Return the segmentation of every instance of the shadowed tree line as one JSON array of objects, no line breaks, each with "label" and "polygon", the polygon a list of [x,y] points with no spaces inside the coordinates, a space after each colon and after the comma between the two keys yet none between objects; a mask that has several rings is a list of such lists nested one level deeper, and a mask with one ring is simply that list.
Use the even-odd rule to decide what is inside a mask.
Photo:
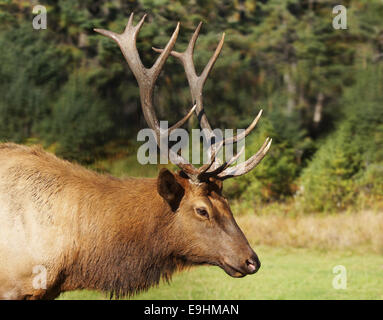
[{"label": "shadowed tree line", "polygon": [[[139,1],[107,0],[78,0],[40,1],[48,10],[48,30],[33,30],[32,25],[32,5],[30,1],[0,0],[0,139],[24,143],[40,143],[65,158],[91,165],[97,159],[112,157],[123,150],[135,155],[137,130],[146,126],[140,108],[137,84],[116,43],[93,32],[94,26],[122,33],[131,12],[135,11],[135,22],[145,13],[149,15],[136,42],[144,64],[150,66],[157,55],[151,47],[164,47],[178,20],[181,27],[175,50],[183,50],[200,20],[204,23],[196,46],[195,61],[198,70],[202,70],[213,52],[222,32],[226,33],[224,48],[205,86],[204,97],[206,112],[212,125],[221,128],[245,128],[261,108],[265,110],[257,128],[247,141],[247,154],[257,150],[267,136],[274,137],[270,153],[260,166],[250,174],[229,182],[229,196],[250,204],[289,199],[293,196],[301,197],[304,208],[311,211],[342,209],[355,204],[361,195],[382,198],[383,188],[383,20],[383,4],[378,0],[357,0],[341,1],[347,9],[348,30],[335,30],[332,25],[333,1],[300,0],[226,1],[211,0],[197,1],[143,0]],[[184,72],[178,61],[170,56],[158,82],[155,99],[158,117],[173,123],[186,114],[192,104]],[[199,127],[195,117],[188,122],[189,129]]]}]

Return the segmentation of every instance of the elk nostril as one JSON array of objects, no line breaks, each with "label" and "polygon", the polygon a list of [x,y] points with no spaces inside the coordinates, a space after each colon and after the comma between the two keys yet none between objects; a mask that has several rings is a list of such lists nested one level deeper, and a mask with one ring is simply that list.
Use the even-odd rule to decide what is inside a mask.
[{"label": "elk nostril", "polygon": [[247,259],[246,261],[247,267],[250,273],[255,273],[258,269],[256,265],[256,261],[255,263],[252,259]]}]

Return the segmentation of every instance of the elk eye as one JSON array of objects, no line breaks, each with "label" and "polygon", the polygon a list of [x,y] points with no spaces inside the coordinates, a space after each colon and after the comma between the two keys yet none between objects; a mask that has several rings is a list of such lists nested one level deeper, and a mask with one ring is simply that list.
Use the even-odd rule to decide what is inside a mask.
[{"label": "elk eye", "polygon": [[204,208],[197,208],[196,210],[197,214],[206,218],[209,218],[209,215],[206,209]]}]

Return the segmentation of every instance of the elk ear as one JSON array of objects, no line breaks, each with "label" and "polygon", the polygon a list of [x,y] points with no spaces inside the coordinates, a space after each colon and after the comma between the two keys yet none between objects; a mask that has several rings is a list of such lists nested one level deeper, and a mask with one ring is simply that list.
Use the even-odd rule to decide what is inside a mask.
[{"label": "elk ear", "polygon": [[216,183],[218,188],[221,193],[223,189],[223,181],[221,180],[216,179],[215,182]]},{"label": "elk ear", "polygon": [[177,210],[185,192],[183,187],[178,183],[176,178],[173,173],[172,173],[167,169],[163,168],[160,172],[157,179],[157,188],[158,192],[168,203],[171,207],[173,211]]},{"label": "elk ear", "polygon": [[213,188],[212,189],[218,193],[221,194],[223,189],[223,181],[212,177],[210,177],[209,179],[209,183],[210,181],[213,185]]}]

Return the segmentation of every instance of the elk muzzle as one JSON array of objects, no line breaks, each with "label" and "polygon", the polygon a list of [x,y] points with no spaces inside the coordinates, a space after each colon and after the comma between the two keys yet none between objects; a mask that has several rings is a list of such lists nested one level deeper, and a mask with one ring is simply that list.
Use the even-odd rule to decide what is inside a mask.
[{"label": "elk muzzle", "polygon": [[233,277],[239,278],[248,275],[256,273],[259,269],[261,265],[260,261],[256,253],[252,249],[248,244],[247,248],[237,253],[233,253],[223,258],[221,264],[220,262],[220,267],[229,275]]}]

